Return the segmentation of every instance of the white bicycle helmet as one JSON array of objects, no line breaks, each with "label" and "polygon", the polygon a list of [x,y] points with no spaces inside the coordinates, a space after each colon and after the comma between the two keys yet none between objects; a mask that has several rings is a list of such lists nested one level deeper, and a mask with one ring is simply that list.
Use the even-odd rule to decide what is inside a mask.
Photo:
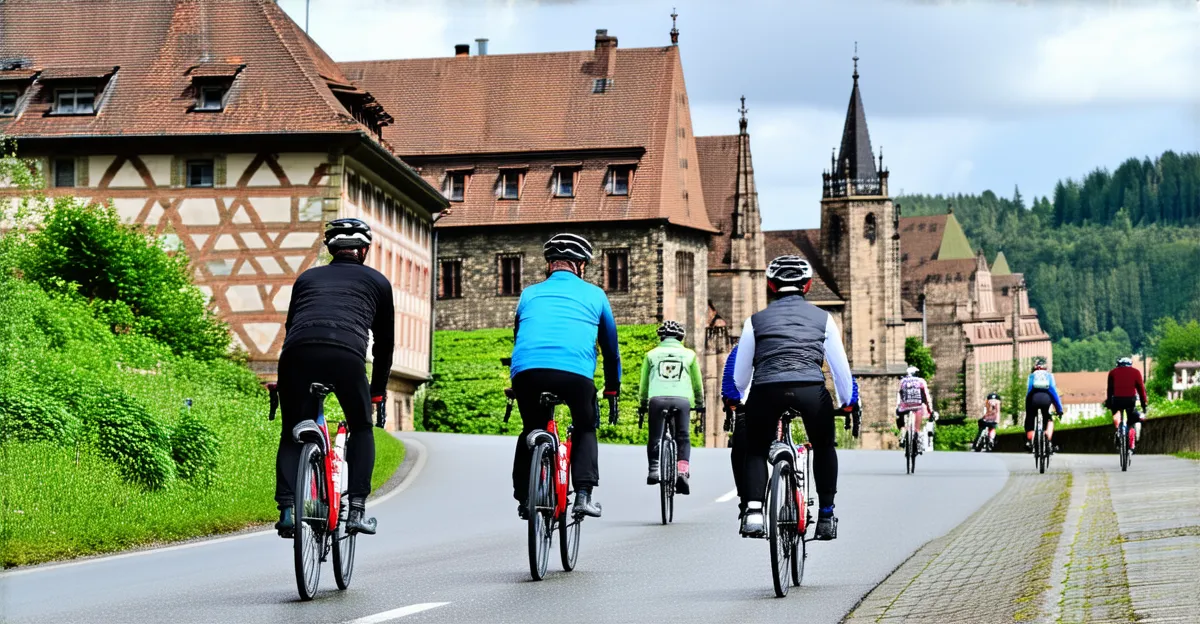
[{"label": "white bicycle helmet", "polygon": [[766,272],[767,279],[776,286],[779,291],[783,291],[801,288],[812,279],[813,271],[811,264],[805,258],[795,255],[785,255],[774,258],[768,265]]}]

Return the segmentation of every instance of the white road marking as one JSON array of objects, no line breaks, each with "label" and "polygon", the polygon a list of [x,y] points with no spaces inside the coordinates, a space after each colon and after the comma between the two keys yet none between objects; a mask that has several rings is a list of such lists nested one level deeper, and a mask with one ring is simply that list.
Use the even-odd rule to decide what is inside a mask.
[{"label": "white road marking", "polygon": [[715,502],[719,503],[723,503],[727,502],[731,500],[737,496],[737,492],[736,488],[715,499]]},{"label": "white road marking", "polygon": [[[188,543],[78,560],[19,569],[0,573],[0,579],[16,576],[91,564],[99,562],[115,560],[188,549],[270,535],[275,537],[276,531],[272,528],[263,530],[212,539],[205,539]],[[418,459],[404,480],[392,490],[383,496],[368,500],[374,505],[380,504],[407,489],[415,480],[427,462],[428,452],[425,446],[416,439],[408,438],[400,438],[405,444],[418,448]]]},{"label": "white road marking", "polygon": [[449,604],[448,602],[433,602],[431,603],[422,603],[407,606],[348,621],[344,624],[377,624],[393,620]]}]

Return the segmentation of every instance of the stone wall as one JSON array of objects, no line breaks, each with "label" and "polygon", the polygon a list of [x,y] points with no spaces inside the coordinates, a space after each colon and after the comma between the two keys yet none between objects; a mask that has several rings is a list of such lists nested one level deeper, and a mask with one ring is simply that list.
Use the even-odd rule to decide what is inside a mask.
[{"label": "stone wall", "polygon": [[[1136,449],[1138,454],[1169,454],[1179,452],[1200,452],[1200,413],[1149,419],[1143,425],[1143,433]],[[1108,423],[1091,427],[1056,430],[1053,438],[1063,453],[1086,453],[1113,454],[1116,467],[1114,426]],[[1025,433],[997,434],[997,450],[1003,452],[1025,452]]]}]

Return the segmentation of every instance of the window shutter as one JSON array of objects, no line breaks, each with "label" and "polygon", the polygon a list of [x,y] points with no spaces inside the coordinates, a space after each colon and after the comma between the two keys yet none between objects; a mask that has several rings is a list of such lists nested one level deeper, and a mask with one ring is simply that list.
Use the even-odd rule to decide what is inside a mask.
[{"label": "window shutter", "polygon": [[227,182],[227,168],[226,157],[223,155],[214,156],[214,186],[226,186]]}]

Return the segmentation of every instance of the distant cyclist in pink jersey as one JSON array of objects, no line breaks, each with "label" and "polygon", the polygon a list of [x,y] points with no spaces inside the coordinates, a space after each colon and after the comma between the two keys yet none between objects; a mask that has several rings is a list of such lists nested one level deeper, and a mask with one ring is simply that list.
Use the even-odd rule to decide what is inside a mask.
[{"label": "distant cyclist in pink jersey", "polygon": [[[898,391],[896,413],[896,424],[898,429],[904,429],[904,415],[910,412],[915,412],[915,425],[918,432],[922,430],[924,418],[933,413],[933,409],[931,395],[924,379],[916,376],[919,371],[918,367],[908,366],[906,375],[901,379]],[[921,442],[918,452],[923,452],[925,443]],[[923,440],[924,435],[917,438]],[[903,436],[900,443],[904,443]]]}]

